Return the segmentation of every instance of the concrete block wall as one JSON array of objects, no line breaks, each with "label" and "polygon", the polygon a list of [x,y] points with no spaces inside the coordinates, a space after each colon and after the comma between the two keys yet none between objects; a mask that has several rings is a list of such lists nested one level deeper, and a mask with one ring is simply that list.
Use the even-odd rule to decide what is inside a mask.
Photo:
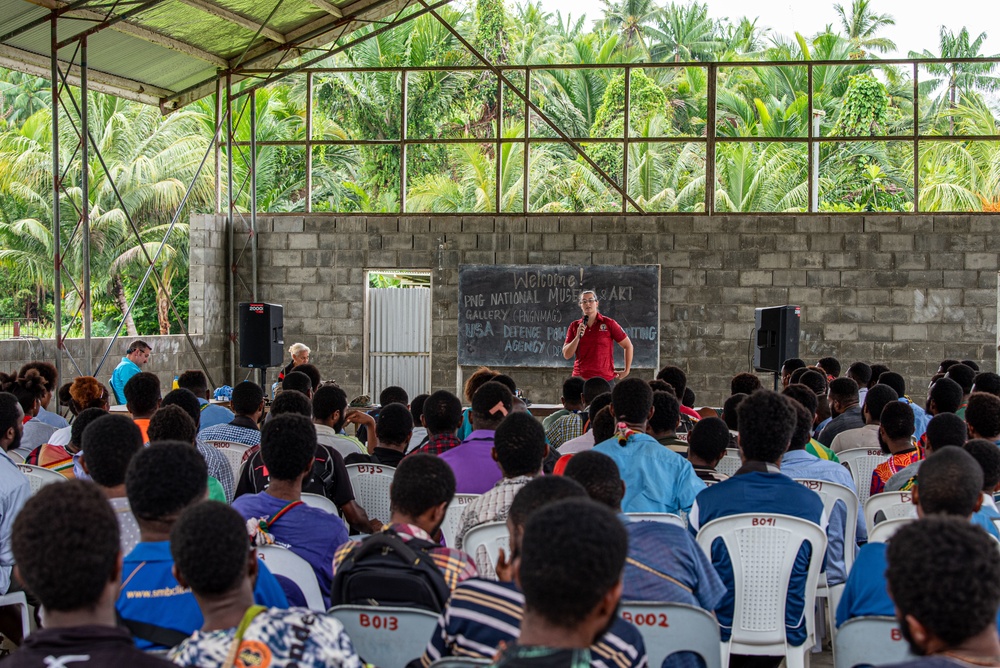
[{"label": "concrete block wall", "polygon": [[[858,360],[887,363],[908,379],[911,395],[918,398],[941,358],[978,359],[985,371],[996,369],[997,280],[1000,216],[781,216],[733,215],[709,217],[533,216],[352,216],[287,214],[258,216],[260,299],[285,305],[285,342],[301,341],[313,348],[315,363],[354,395],[362,392],[365,278],[368,269],[421,269],[433,272],[433,389],[456,387],[457,281],[459,264],[661,264],[661,364],[674,363],[686,369],[700,404],[719,404],[727,394],[730,377],[749,368],[748,353],[755,307],[791,303],[803,306],[800,355],[809,361],[833,354],[846,363]],[[208,215],[192,219],[192,240],[199,226],[209,228],[202,257],[212,260],[202,278],[222,278],[223,283],[202,285],[206,320],[228,331],[213,311],[225,288],[225,253],[211,240],[223,240],[224,220]],[[558,402],[565,369],[507,369],[534,402]],[[192,241],[192,290],[196,273]]]}]

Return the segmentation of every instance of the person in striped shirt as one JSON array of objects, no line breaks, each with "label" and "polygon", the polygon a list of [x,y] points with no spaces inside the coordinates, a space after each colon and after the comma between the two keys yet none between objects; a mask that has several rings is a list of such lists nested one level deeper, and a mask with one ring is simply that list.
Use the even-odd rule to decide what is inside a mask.
[{"label": "person in striped shirt", "polygon": [[[439,658],[451,656],[489,660],[503,647],[518,640],[524,612],[524,595],[515,583],[511,560],[505,554],[498,565],[499,582],[476,578],[467,580],[456,587],[447,607],[441,616],[422,657],[410,663],[408,668],[426,668]],[[519,554],[524,527],[536,511],[564,499],[586,499],[587,493],[580,484],[561,476],[536,477],[523,487],[514,499],[507,519],[512,557]],[[624,668],[645,666],[645,651],[638,629],[616,616],[605,634],[589,647],[591,666]]]}]

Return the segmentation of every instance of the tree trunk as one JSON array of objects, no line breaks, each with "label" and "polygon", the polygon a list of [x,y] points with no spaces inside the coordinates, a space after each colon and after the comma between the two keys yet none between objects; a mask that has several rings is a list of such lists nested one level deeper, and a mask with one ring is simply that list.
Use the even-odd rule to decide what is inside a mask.
[{"label": "tree trunk", "polygon": [[169,295],[164,291],[157,288],[157,312],[159,324],[159,333],[162,335],[170,334],[170,322],[169,320],[170,308],[168,299]]},{"label": "tree trunk", "polygon": [[[115,274],[112,280],[112,291],[115,302],[122,314],[125,315],[128,309],[128,300],[125,294],[124,287],[119,275]],[[129,312],[124,322],[127,335],[131,337],[138,336],[133,317]]]}]

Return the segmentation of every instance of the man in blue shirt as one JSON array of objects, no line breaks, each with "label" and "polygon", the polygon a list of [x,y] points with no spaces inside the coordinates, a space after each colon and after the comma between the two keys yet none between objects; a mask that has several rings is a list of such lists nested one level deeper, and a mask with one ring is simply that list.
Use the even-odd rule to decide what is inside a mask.
[{"label": "man in blue shirt", "polygon": [[[796,385],[791,385],[782,392],[791,399],[797,416],[796,428],[792,435],[789,447],[781,462],[781,472],[794,479],[805,479],[831,482],[848,488],[857,496],[856,486],[848,469],[840,464],[818,458],[806,452],[805,445],[809,442],[813,417],[811,407],[816,405],[816,397],[804,387],[801,393]],[[867,534],[862,513],[858,513],[856,525],[849,530],[846,526],[847,510],[843,502],[838,501],[831,510],[827,532],[828,539],[827,552],[827,582],[831,585],[843,584],[847,576],[845,557],[847,549],[856,551],[856,540],[867,540]],[[812,401],[808,406],[800,403],[799,398],[803,402]]]},{"label": "man in blue shirt", "polygon": [[337,548],[349,539],[345,524],[340,518],[323,510],[303,504],[301,498],[303,481],[312,474],[316,446],[316,433],[310,418],[293,414],[284,414],[275,418],[264,427],[261,436],[261,455],[269,473],[270,484],[264,492],[242,495],[233,502],[233,506],[245,520],[256,520],[254,528],[258,535],[257,545],[273,543],[287,548],[308,562],[315,572],[327,608],[329,603],[333,559]]},{"label": "man in blue shirt", "polygon": [[123,390],[129,379],[142,371],[141,367],[147,362],[152,351],[151,347],[145,342],[141,340],[137,340],[130,343],[125,355],[112,373],[111,386],[118,404],[126,405],[126,398]]},{"label": "man in blue shirt", "polygon": [[975,459],[982,469],[984,478],[982,489],[982,505],[972,518],[972,522],[980,526],[1000,541],[1000,532],[996,523],[1000,520],[1000,514],[993,496],[1000,481],[1000,449],[991,441],[983,439],[973,439],[966,442],[963,448]]},{"label": "man in blue shirt", "polygon": [[[204,459],[189,443],[164,442],[147,447],[135,456],[126,475],[126,491],[131,509],[139,525],[142,540],[124,559],[121,590],[116,606],[124,626],[130,629],[140,649],[165,649],[175,645],[202,626],[203,616],[192,593],[179,585],[172,572],[173,564],[169,542],[170,531],[182,510],[206,499],[208,471]],[[261,605],[284,608],[289,604],[276,579],[261,562],[254,592],[256,602]]]},{"label": "man in blue shirt", "polygon": [[647,382],[637,378],[628,378],[616,384],[612,391],[611,413],[618,425],[614,437],[596,445],[593,449],[610,457],[615,461],[625,485],[625,494],[621,503],[623,512],[653,512],[676,513],[689,510],[699,492],[705,488],[705,483],[698,478],[691,465],[684,457],[662,445],[646,433],[647,423],[653,412],[653,393]]},{"label": "man in blue shirt", "polygon": [[[918,518],[933,515],[948,515],[969,521],[982,502],[983,471],[970,454],[959,447],[945,446],[926,459],[920,468],[918,481],[912,492],[913,501],[917,506]],[[887,543],[869,543],[861,549],[849,576],[837,610],[836,621],[838,626],[855,617],[876,615],[895,616],[894,605],[887,591],[885,575],[887,564],[886,557]],[[968,577],[977,582],[984,574],[969,570]],[[913,554],[912,558],[916,560],[927,556]]]},{"label": "man in blue shirt", "polygon": [[211,397],[207,377],[202,370],[187,370],[176,379],[178,387],[190,390],[197,398],[200,406],[201,416],[199,423],[199,431],[221,424],[226,424],[232,421],[235,415],[231,410],[223,406],[209,403]]},{"label": "man in blue shirt", "polygon": [[[703,526],[714,519],[747,512],[776,513],[801,518],[826,529],[827,519],[820,496],[783,474],[780,465],[798,420],[790,399],[768,390],[758,390],[741,402],[737,408],[739,437],[743,465],[731,479],[717,483],[700,493],[689,515],[690,529],[695,534]],[[793,566],[785,610],[787,643],[799,647],[807,639],[803,612],[806,576],[811,558],[810,544],[803,544]],[[716,612],[724,641],[731,637],[735,596],[732,562],[722,540],[716,540],[711,549],[712,561],[728,590]],[[780,659],[775,658],[775,667]]]}]

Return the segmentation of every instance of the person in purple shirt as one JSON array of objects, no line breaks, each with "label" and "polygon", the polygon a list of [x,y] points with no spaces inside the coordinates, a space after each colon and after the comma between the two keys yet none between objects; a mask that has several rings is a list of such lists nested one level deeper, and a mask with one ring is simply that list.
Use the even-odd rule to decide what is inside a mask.
[{"label": "person in purple shirt", "polygon": [[311,475],[317,440],[312,421],[302,415],[282,414],[267,423],[261,433],[261,456],[269,472],[270,483],[265,492],[243,495],[234,500],[233,507],[247,520],[254,520],[255,544],[261,545],[273,543],[287,548],[308,562],[316,573],[325,604],[329,606],[333,558],[337,548],[349,540],[345,524],[340,518],[323,510],[305,505],[300,498],[303,480]]},{"label": "person in purple shirt", "polygon": [[456,479],[456,494],[482,494],[489,490],[503,477],[493,450],[495,430],[512,409],[513,396],[507,386],[495,381],[490,381],[479,388],[473,398],[470,414],[473,430],[463,441],[461,445],[444,453],[440,457],[447,462],[453,471]]}]

